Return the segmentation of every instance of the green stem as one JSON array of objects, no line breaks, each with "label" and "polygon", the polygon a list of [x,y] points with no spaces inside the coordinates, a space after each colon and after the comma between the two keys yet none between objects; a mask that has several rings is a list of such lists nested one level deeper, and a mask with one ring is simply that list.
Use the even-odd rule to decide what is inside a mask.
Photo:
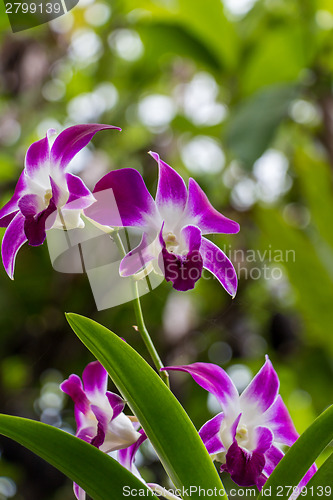
[{"label": "green stem", "polygon": [[[170,387],[169,382],[169,377],[168,373],[164,371],[160,371],[164,366],[162,362],[151,338],[145,324],[138,291],[138,285],[136,281],[133,282],[134,294],[134,298],[133,302],[137,325],[138,330],[144,342],[146,347],[157,370],[161,378],[168,387]],[[117,230],[117,232],[113,233],[112,236],[121,254],[125,257],[126,252],[122,241]]]},{"label": "green stem", "polygon": [[164,382],[169,388],[169,377],[168,373],[164,371],[160,371],[164,366],[155,347],[153,342],[145,325],[141,305],[140,299],[138,294],[138,290],[137,283],[134,284],[135,291],[134,307],[138,329],[149,353],[159,374]]}]

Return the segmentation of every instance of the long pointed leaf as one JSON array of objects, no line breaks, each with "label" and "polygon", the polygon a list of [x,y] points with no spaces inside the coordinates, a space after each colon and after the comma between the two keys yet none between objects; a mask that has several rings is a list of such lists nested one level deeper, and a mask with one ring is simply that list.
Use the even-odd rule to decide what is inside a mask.
[{"label": "long pointed leaf", "polygon": [[157,374],[135,350],[108,329],[89,319],[75,314],[68,314],[67,318],[72,328],[80,339],[103,365],[137,417],[154,447],[165,469],[176,487],[180,489],[183,498],[198,499],[203,497],[198,488],[207,491],[217,489],[219,498],[227,498],[218,474],[195,428],[185,411],[169,389],[165,385]]},{"label": "long pointed leaf", "polygon": [[95,500],[118,499],[124,496],[124,487],[136,490],[144,490],[148,498],[157,498],[147,489],[144,484],[112,458],[91,445],[63,431],[40,422],[13,416],[0,414],[0,433],[18,442],[35,453],[55,467],[77,483]]},{"label": "long pointed leaf", "polygon": [[[258,498],[261,499],[267,497],[267,490],[271,489],[271,498],[287,498],[287,487],[297,486],[303,477],[319,455],[330,442],[333,438],[333,404],[322,413],[304,433],[299,438],[289,450],[270,476]],[[282,494],[278,495],[279,491]]]}]

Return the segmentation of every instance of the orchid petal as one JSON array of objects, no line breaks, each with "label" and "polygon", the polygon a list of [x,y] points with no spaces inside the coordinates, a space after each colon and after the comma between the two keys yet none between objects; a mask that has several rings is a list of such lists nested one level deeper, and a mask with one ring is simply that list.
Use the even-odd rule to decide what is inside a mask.
[{"label": "orchid petal", "polygon": [[203,237],[201,243],[200,252],[203,258],[203,267],[212,273],[219,281],[228,293],[233,297],[236,295],[237,287],[237,277],[236,272],[231,262],[220,248],[210,241]]},{"label": "orchid petal", "polygon": [[162,251],[159,257],[159,266],[167,281],[171,281],[174,289],[181,291],[186,291],[194,288],[196,282],[201,277],[203,266],[203,261],[199,249],[201,241],[201,230],[195,226],[187,226],[182,229],[180,236],[188,250],[188,252],[184,255],[178,255],[171,251],[169,252],[163,236],[164,221],[159,236],[159,240],[162,247]]},{"label": "orchid petal", "polygon": [[61,169],[65,169],[69,163],[78,152],[89,143],[93,136],[98,132],[103,130],[112,129],[121,130],[120,128],[109,125],[99,124],[81,124],[79,125],[75,125],[66,129],[61,133],[58,136],[55,140],[50,152],[51,164],[52,168],[57,165]]},{"label": "orchid petal", "polygon": [[263,454],[255,451],[251,453],[237,445],[239,444],[235,440],[231,446],[230,446],[226,455],[226,466],[222,466],[222,470],[227,470],[230,474],[233,481],[240,486],[246,487],[256,485],[259,477],[260,477],[265,464],[265,458]]},{"label": "orchid petal", "polygon": [[75,495],[77,499],[78,500],[86,500],[86,494],[84,490],[76,483],[73,483],[73,490]]},{"label": "orchid petal", "polygon": [[162,161],[157,153],[150,151],[149,153],[155,160],[158,164],[159,170],[159,177],[156,196],[156,204],[163,220],[169,222],[173,222],[179,218],[183,214],[187,200],[187,189],[184,181],[180,175],[176,171],[163,161]]},{"label": "orchid petal", "polygon": [[156,258],[153,246],[151,242],[151,239],[147,233],[144,233],[141,240],[140,244],[135,248],[128,253],[122,260],[120,264],[119,271],[121,276],[126,277],[130,276],[136,273],[152,260]]},{"label": "orchid petal", "polygon": [[16,185],[14,193],[12,197],[0,210],[0,227],[7,227],[15,215],[18,210],[18,204],[19,200],[23,195],[26,188],[26,176],[24,170],[20,176],[18,181]]},{"label": "orchid petal", "polygon": [[61,197],[62,193],[61,190],[58,185],[50,175],[49,178],[51,187],[52,195],[52,199],[55,206],[58,207],[61,201]]},{"label": "orchid petal", "polygon": [[28,148],[25,159],[25,170],[28,176],[32,178],[36,176],[43,167],[48,166],[50,157],[50,153],[49,140],[48,138],[50,133],[54,130],[50,129],[47,134],[45,138],[35,142]]},{"label": "orchid petal", "polygon": [[88,399],[92,399],[100,395],[104,396],[107,390],[108,375],[105,369],[99,361],[95,361],[88,364],[85,368],[82,374],[82,379],[85,393]]},{"label": "orchid petal", "polygon": [[222,423],[224,416],[223,411],[214,417],[203,425],[199,431],[199,434],[209,454],[212,455],[225,451],[225,448],[221,440],[220,435],[220,431]]},{"label": "orchid petal", "polygon": [[27,194],[23,196],[22,196],[18,203],[18,206],[22,214],[25,218],[32,217],[39,213],[43,210],[44,206],[42,206],[42,203],[40,197],[35,194]]},{"label": "orchid petal", "polygon": [[146,187],[143,178],[137,170],[130,168],[125,168],[118,170],[112,171],[105,175],[96,185],[93,192],[96,202],[85,210],[85,215],[99,223],[104,225],[115,226],[132,226],[151,227],[150,221],[152,221],[157,214],[155,202]]},{"label": "orchid petal", "polygon": [[266,451],[265,456],[266,461],[265,466],[263,472],[266,476],[269,476],[273,471],[280,461],[284,456],[284,454],[277,446],[273,445]]},{"label": "orchid petal", "polygon": [[[52,197],[47,208],[35,216],[30,215],[25,218],[24,229],[26,235],[30,246],[38,246],[42,244],[45,240],[46,236],[46,230],[51,228],[55,221],[57,215],[56,208]],[[26,206],[27,211],[33,210],[33,204],[29,208]],[[33,195],[26,195],[26,197],[31,196],[35,196]],[[46,227],[46,221],[49,226]]]},{"label": "orchid petal", "polygon": [[82,386],[81,379],[77,375],[73,374],[60,385],[61,390],[70,396],[78,410],[84,414],[88,413],[90,409],[90,404],[88,399],[84,391]]},{"label": "orchid petal", "polygon": [[2,242],[2,259],[4,267],[9,277],[13,280],[14,269],[16,256],[19,250],[22,246],[27,240],[24,230],[24,222],[25,220],[21,213],[17,213],[13,219],[10,223],[4,235]]},{"label": "orchid petal", "polygon": [[118,395],[114,393],[107,391],[106,394],[107,397],[111,407],[113,411],[113,414],[112,419],[114,419],[124,410],[125,404],[125,403],[122,398]]},{"label": "orchid petal", "polygon": [[189,373],[198,384],[207,391],[212,394],[217,398],[221,405],[226,418],[235,418],[239,413],[239,397],[238,392],[233,382],[224,370],[215,364],[198,362],[190,365],[176,366],[170,366],[163,369],[169,371],[183,371]]},{"label": "orchid petal", "polygon": [[240,396],[240,405],[245,418],[249,422],[253,422],[273,404],[278,393],[279,387],[279,381],[278,376],[271,363],[267,355],[266,358],[266,362],[247,387]]},{"label": "orchid petal", "polygon": [[239,232],[239,224],[230,219],[226,218],[211,205],[205,193],[194,179],[189,178],[188,199],[186,211],[195,224],[199,226],[203,234],[222,233],[230,234]]},{"label": "orchid petal", "polygon": [[84,209],[88,207],[95,202],[95,198],[87,187],[81,179],[73,174],[67,173],[66,176],[67,187],[69,192],[69,197],[65,206],[69,209]]},{"label": "orchid petal", "polygon": [[201,231],[197,226],[189,225],[182,228],[181,233],[181,237],[189,251],[190,252],[194,251],[195,250],[199,250],[200,248],[202,238],[201,235]]},{"label": "orchid petal", "polygon": [[233,441],[237,438],[236,437],[238,426],[240,422],[242,415],[242,413],[239,413],[237,417],[233,423],[232,424],[230,429],[230,433]]},{"label": "orchid petal", "polygon": [[135,443],[128,447],[120,450],[118,452],[118,460],[121,465],[130,471],[133,472],[133,467],[134,463],[135,455],[138,450],[140,446],[147,438],[147,437],[145,433],[142,429],[138,431],[140,435],[140,436]]},{"label": "orchid petal", "polygon": [[[164,274],[166,281],[171,281],[173,285],[173,288],[179,291],[186,291],[194,288],[195,284],[201,276],[203,267],[202,257],[199,251],[197,250],[190,252],[185,256],[179,256],[173,253],[168,252],[165,247],[162,250],[162,258],[159,259],[159,266]],[[163,258],[163,264],[161,263]]]},{"label": "orchid petal", "polygon": [[117,417],[111,420],[108,425],[108,428],[104,443],[100,448],[103,451],[108,452],[118,450],[122,448],[126,448],[136,442],[140,435],[134,428],[132,423],[128,417],[124,413],[120,413]]},{"label": "orchid petal", "polygon": [[254,451],[260,453],[265,454],[267,451],[271,446],[273,442],[274,437],[273,433],[269,428],[262,426],[257,426],[254,430],[254,435],[255,447]]},{"label": "orchid petal", "polygon": [[285,445],[292,446],[299,436],[296,430],[292,420],[286,407],[280,395],[279,394],[274,402],[263,415],[261,420],[263,424],[268,427],[273,431],[274,435],[274,441]]},{"label": "orchid petal", "polygon": [[98,424],[97,425],[97,433],[94,437],[91,442],[92,445],[98,448],[104,443],[108,425],[109,417],[109,415],[99,406],[91,404],[91,410],[95,416],[97,420]]}]

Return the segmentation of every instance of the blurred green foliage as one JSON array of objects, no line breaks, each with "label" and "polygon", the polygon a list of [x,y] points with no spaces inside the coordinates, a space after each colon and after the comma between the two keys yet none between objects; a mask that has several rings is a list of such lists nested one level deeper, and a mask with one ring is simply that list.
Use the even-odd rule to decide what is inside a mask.
[{"label": "blurred green foliage", "polygon": [[[332,90],[333,48],[333,8],[331,0],[224,0],[163,0],[131,1],[82,0],[70,13],[46,25],[12,34],[1,3],[0,96],[0,204],[9,200],[23,166],[26,149],[52,126],[59,130],[76,122],[102,122],[120,126],[123,132],[101,132],[73,166],[91,188],[107,170],[131,166],[140,170],[153,194],[156,187],[156,165],[146,152],[154,149],[185,178],[196,177],[216,208],[242,225],[239,235],[212,238],[228,252],[240,274],[239,291],[233,302],[214,279],[201,279],[194,291],[182,294],[164,283],[142,299],[146,322],[166,364],[212,361],[231,371],[241,388],[262,364],[267,352],[280,376],[282,394],[301,433],[332,400],[333,310],[333,185],[333,99]],[[70,311],[90,316],[115,331],[146,357],[145,349],[133,328],[134,314],[130,304],[98,312],[86,276],[59,274],[51,268],[46,245],[42,249],[25,246],[18,254],[14,283],[1,270],[0,331],[0,411],[43,420],[65,428],[74,427],[72,408],[56,390],[58,382],[73,372],[80,374],[91,356],[70,331],[62,313]],[[2,441],[1,475],[17,481],[16,500],[72,499],[71,484],[35,457],[7,440]],[[207,395],[185,375],[172,375],[172,386],[198,428],[212,415],[212,406],[207,406]],[[165,480],[148,449],[142,462],[151,468],[157,482]]]}]

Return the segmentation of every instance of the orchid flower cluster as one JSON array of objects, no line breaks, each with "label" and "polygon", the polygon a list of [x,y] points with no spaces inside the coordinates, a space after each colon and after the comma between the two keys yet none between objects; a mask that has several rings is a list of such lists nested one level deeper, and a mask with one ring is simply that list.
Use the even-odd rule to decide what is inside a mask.
[{"label": "orchid flower cluster", "polygon": [[[98,131],[119,128],[107,125],[90,124],[74,126],[62,131],[50,147],[50,138],[55,130],[49,130],[46,137],[32,144],[27,151],[24,168],[11,199],[0,211],[0,227],[6,227],[2,245],[2,259],[7,274],[13,278],[16,255],[25,242],[33,246],[41,245],[46,237],[46,231],[52,228],[67,229],[84,227],[82,215],[103,226],[131,227],[138,228],[143,232],[140,244],[126,255],[120,263],[120,275],[131,276],[150,265],[158,263],[154,269],[164,274],[166,281],[171,281],[175,289],[185,291],[194,287],[205,267],[217,278],[229,294],[234,297],[237,289],[237,277],[232,263],[220,249],[203,235],[214,233],[238,233],[239,225],[214,209],[203,191],[194,179],[190,179],[188,190],[180,175],[158,157],[158,153],[150,153],[159,166],[159,178],[155,202],[148,191],[141,175],[135,169],[125,168],[110,172],[98,181],[92,193],[80,178],[68,172],[70,162]],[[116,198],[117,211],[113,206],[109,192]]]},{"label": "orchid flower cluster", "polygon": [[[65,230],[84,227],[85,219],[105,228],[116,227],[137,228],[142,232],[139,245],[122,257],[119,268],[120,275],[126,277],[139,275],[142,270],[162,274],[175,290],[186,291],[194,288],[204,269],[212,273],[231,296],[235,296],[237,289],[237,278],[233,265],[223,252],[205,236],[212,234],[230,234],[239,232],[239,225],[223,215],[214,208],[197,182],[191,178],[187,187],[181,176],[155,153],[149,153],[157,163],[159,174],[155,200],[150,194],[140,173],[135,169],[127,168],[111,171],[99,180],[92,192],[80,178],[70,173],[70,162],[98,131],[119,129],[111,125],[89,124],[70,127],[62,132],[51,145],[52,130],[48,131],[46,137],[32,144],[27,151],[24,168],[11,199],[0,211],[0,226],[6,228],[2,243],[2,259],[7,274],[13,279],[16,255],[24,243],[34,246],[41,245],[45,240],[47,231],[53,228]],[[221,463],[220,471],[229,473],[233,481],[241,487],[256,486],[260,491],[284,455],[284,446],[291,447],[299,437],[286,407],[279,393],[279,378],[267,355],[263,366],[241,395],[225,371],[217,365],[199,362],[188,365],[163,368],[154,349],[152,356],[156,366],[162,374],[166,371],[182,371],[191,375],[196,383],[215,397],[223,410],[202,426],[199,435],[212,460]],[[61,384],[61,389],[73,399],[77,427],[76,436],[107,454],[116,454],[116,460],[151,490],[170,499],[179,498],[156,484],[146,484],[135,465],[135,454],[147,437],[136,415],[129,416],[124,413],[125,401],[118,395],[107,390],[107,372],[99,361],[94,361],[85,368],[81,379],[73,374]],[[300,482],[299,488],[305,485],[317,470],[314,464]],[[74,482],[74,491],[78,500],[85,500],[85,491]],[[141,330],[147,332],[141,316]],[[117,211],[110,199],[116,202]]]}]

